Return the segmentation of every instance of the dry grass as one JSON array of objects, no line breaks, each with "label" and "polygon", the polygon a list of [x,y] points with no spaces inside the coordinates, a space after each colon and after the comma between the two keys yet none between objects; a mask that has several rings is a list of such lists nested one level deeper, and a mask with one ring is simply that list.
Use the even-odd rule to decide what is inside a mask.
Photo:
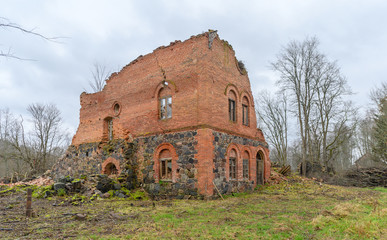
[{"label": "dry grass", "polygon": [[[8,231],[0,231],[1,239],[164,239],[379,239],[387,235],[385,228],[387,224],[387,193],[383,188],[375,190],[355,188],[349,188],[326,185],[295,177],[275,185],[268,185],[252,193],[242,193],[235,196],[225,196],[225,200],[214,200],[206,201],[202,200],[138,201],[131,201],[119,199],[100,199],[75,206],[66,204],[69,197],[57,197],[50,199],[33,199],[33,206],[39,215],[35,218],[28,219],[24,217],[25,198],[23,192],[18,191],[11,193],[0,195],[0,228],[13,229]],[[86,214],[85,220],[77,220],[73,214]]]}]

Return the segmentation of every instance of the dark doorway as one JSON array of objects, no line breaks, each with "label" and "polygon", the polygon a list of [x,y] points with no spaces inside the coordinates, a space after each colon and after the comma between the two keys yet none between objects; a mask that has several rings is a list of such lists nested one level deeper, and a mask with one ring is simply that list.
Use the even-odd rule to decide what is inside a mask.
[{"label": "dark doorway", "polygon": [[256,163],[257,169],[256,167],[257,173],[256,175],[257,179],[257,183],[258,185],[262,185],[264,182],[264,159],[262,151],[258,151],[258,152],[256,156]]},{"label": "dark doorway", "polygon": [[109,175],[114,175],[118,173],[118,171],[116,165],[112,163],[108,163],[105,168],[104,170],[104,174]]}]

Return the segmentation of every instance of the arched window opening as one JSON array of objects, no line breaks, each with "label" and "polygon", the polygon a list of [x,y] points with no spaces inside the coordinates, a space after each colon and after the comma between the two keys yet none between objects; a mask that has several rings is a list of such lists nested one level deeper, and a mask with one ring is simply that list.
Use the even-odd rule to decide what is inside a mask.
[{"label": "arched window opening", "polygon": [[172,180],[172,157],[171,152],[167,149],[163,150],[162,150],[159,155],[160,171],[160,179],[168,180]]},{"label": "arched window opening", "polygon": [[104,131],[103,138],[106,142],[107,139],[108,141],[113,140],[113,119],[110,117],[106,118],[105,117],[104,124]]},{"label": "arched window opening", "polygon": [[262,152],[263,151],[258,151],[256,158],[257,170],[257,175],[256,173],[257,179],[257,184],[262,185],[264,181],[264,156]]},{"label": "arched window opening", "polygon": [[160,119],[167,119],[172,118],[172,92],[168,85],[166,85],[160,90],[159,95],[159,115]]},{"label": "arched window opening", "polygon": [[236,158],[237,160],[237,154],[235,150],[233,148],[230,152],[229,161],[229,179],[236,179],[237,175],[237,163]]},{"label": "arched window opening", "polygon": [[229,120],[233,122],[236,122],[236,93],[235,95],[234,91],[229,91],[228,98],[229,116]]},{"label": "arched window opening", "polygon": [[246,151],[244,151],[243,156],[243,178],[244,180],[248,180],[249,178],[249,162],[250,156],[248,152]]},{"label": "arched window opening", "polygon": [[113,163],[108,163],[105,168],[104,173],[104,174],[109,175],[114,175],[118,174],[118,170],[115,164]]},{"label": "arched window opening", "polygon": [[249,102],[247,98],[248,97],[244,97],[242,101],[242,121],[243,125],[248,126],[249,124]]}]

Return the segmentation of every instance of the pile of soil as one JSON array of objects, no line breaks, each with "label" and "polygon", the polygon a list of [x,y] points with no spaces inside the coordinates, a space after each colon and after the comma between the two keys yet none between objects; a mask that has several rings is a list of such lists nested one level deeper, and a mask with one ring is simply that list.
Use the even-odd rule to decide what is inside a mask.
[{"label": "pile of soil", "polygon": [[380,168],[372,167],[370,168],[360,168],[356,169],[356,168],[348,170],[342,174],[338,175],[326,180],[327,183],[332,184],[344,186],[367,187],[387,187],[387,168]]}]

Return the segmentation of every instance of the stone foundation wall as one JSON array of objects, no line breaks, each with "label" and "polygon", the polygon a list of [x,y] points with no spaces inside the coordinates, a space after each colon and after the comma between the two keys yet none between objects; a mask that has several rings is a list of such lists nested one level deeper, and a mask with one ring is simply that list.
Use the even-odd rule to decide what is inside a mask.
[{"label": "stone foundation wall", "polygon": [[[255,154],[260,150],[268,157],[268,146],[262,142],[213,130],[207,129],[209,138],[200,138],[199,130],[170,133],[139,137],[130,142],[123,140],[115,140],[104,143],[90,143],[77,146],[70,146],[65,156],[54,166],[53,171],[56,179],[70,175],[76,177],[103,173],[105,167],[112,163],[117,165],[118,174],[122,172],[126,177],[130,177],[133,186],[142,186],[152,196],[160,198],[172,197],[177,198],[184,198],[199,197],[199,192],[205,195],[218,195],[214,189],[203,191],[204,186],[213,186],[213,182],[222,194],[252,190],[257,185],[256,176]],[[239,153],[238,162],[242,161],[241,153],[248,150],[251,156],[250,175],[249,179],[241,178],[242,170],[238,165],[238,179],[228,179],[228,173],[227,156],[230,146],[235,146]],[[163,148],[164,145],[176,155],[172,162],[173,178],[169,180],[160,179],[158,175],[159,170],[157,165],[158,155]],[[198,154],[199,146],[207,146],[213,146],[207,154]],[[208,166],[205,170],[199,163],[199,158],[203,161],[208,161]],[[269,159],[267,159],[265,172],[270,171]],[[208,169],[210,174],[203,174]]]},{"label": "stone foundation wall", "polygon": [[[183,198],[185,196],[198,196],[197,181],[197,167],[198,161],[194,156],[197,152],[196,148],[197,142],[195,138],[197,131],[194,131],[189,131],[165,134],[161,134],[153,136],[137,138],[139,149],[138,155],[141,160],[139,160],[143,163],[142,172],[143,186],[148,192],[150,194],[154,196]],[[159,145],[165,143],[171,144],[174,148],[178,157],[177,161],[176,178],[175,182],[159,180],[160,181],[155,181],[154,170],[154,152]]]},{"label": "stone foundation wall", "polygon": [[[247,180],[238,179],[232,180],[228,179],[227,174],[228,172],[226,168],[227,156],[227,151],[231,143],[238,146],[238,150],[240,155],[242,149],[246,148],[250,149],[252,153],[256,154],[256,152],[262,148],[267,151],[268,146],[260,141],[249,139],[221,132],[213,131],[214,137],[214,142],[213,140],[215,154],[214,163],[214,183],[222,194],[229,194],[233,192],[241,192],[249,190],[253,190],[257,183],[255,173],[251,174],[251,178]],[[254,172],[256,170],[256,166],[253,160],[249,170]],[[255,159],[254,154],[250,159]],[[270,171],[270,169],[265,169],[265,172]],[[241,171],[239,168],[238,170],[240,173]]]},{"label": "stone foundation wall", "polygon": [[80,177],[82,175],[91,175],[98,174],[102,173],[102,166],[105,161],[109,158],[115,159],[119,161],[121,166],[123,164],[125,159],[124,157],[123,150],[127,144],[124,140],[115,140],[105,143],[89,143],[83,144],[76,146],[71,145],[67,150],[65,156],[60,159],[54,166],[52,170],[55,176],[55,180],[66,176]]}]

